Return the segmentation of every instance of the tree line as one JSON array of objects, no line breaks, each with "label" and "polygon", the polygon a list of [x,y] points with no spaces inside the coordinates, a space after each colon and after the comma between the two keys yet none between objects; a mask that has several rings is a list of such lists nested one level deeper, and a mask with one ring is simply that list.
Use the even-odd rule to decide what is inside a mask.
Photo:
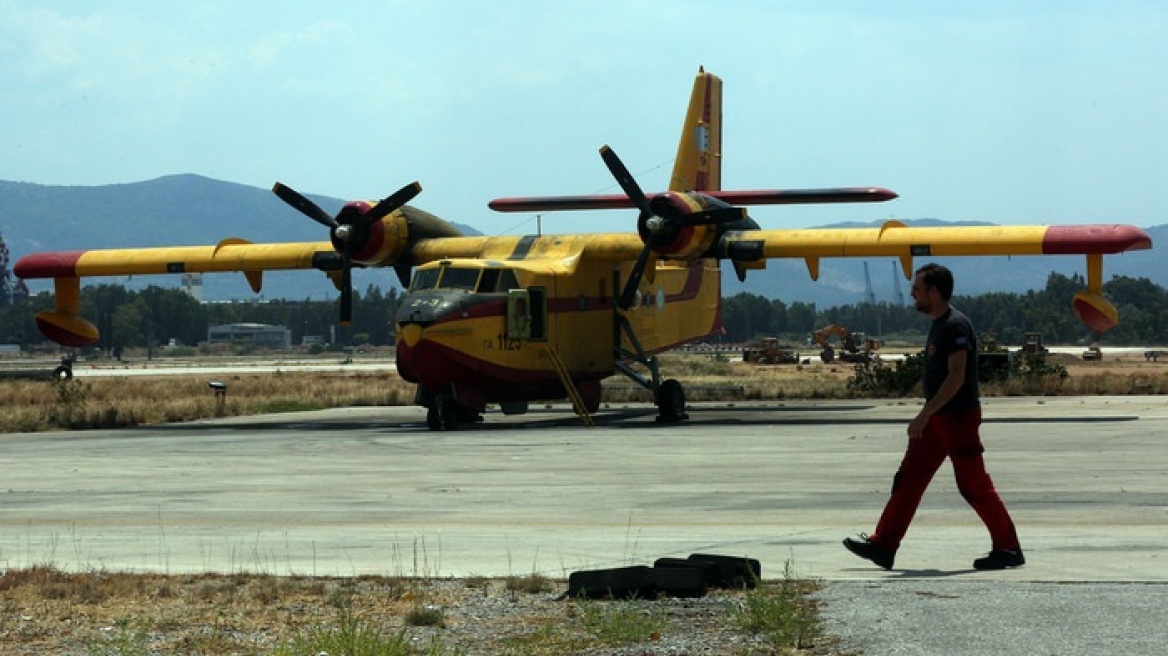
[{"label": "tree line", "polygon": [[[951,303],[968,315],[978,332],[994,334],[999,343],[1020,344],[1026,331],[1042,332],[1044,341],[1062,344],[1100,344],[1123,345],[1160,344],[1168,340],[1168,291],[1148,279],[1117,276],[1103,285],[1103,293],[1117,308],[1120,318],[1119,326],[1103,334],[1092,332],[1073,316],[1070,306],[1074,294],[1087,286],[1083,277],[1051,273],[1044,289],[1020,293],[996,292],[973,296],[955,295]],[[767,336],[784,338],[797,343],[803,343],[812,331],[830,324],[839,324],[868,334],[922,342],[929,322],[909,304],[866,303],[819,309],[814,303],[798,302],[786,303],[780,299],[768,299],[756,294],[743,293],[723,299],[724,342],[743,342]]]},{"label": "tree line", "polygon": [[[241,301],[201,303],[182,290],[152,286],[134,292],[116,284],[100,284],[83,289],[80,314],[97,327],[101,335],[97,348],[110,352],[131,348],[161,346],[173,340],[182,345],[193,346],[206,341],[210,326],[238,323],[254,323],[283,326],[291,330],[293,344],[301,344],[306,336],[319,337],[329,343],[385,345],[393,342],[392,320],[400,301],[399,290],[382,291],[377,285],[370,285],[365,293],[353,292],[353,320],[349,326],[338,326],[339,309],[336,301],[290,300]],[[19,344],[25,350],[45,341],[35,326],[35,313],[55,307],[52,293],[43,292],[22,302],[0,309],[0,343]]]},{"label": "tree line", "polygon": [[[301,344],[306,335],[345,345],[390,345],[393,340],[392,321],[402,297],[397,289],[384,291],[374,284],[353,296],[353,321],[349,327],[337,327],[338,309],[335,301],[283,300],[200,303],[181,290],[153,286],[135,292],[115,284],[87,286],[82,293],[81,315],[95,324],[103,336],[98,348],[108,350],[165,345],[172,339],[190,347],[206,341],[209,326],[245,322],[283,326],[292,330],[292,344]],[[1069,304],[1075,292],[1086,287],[1082,277],[1051,273],[1044,289],[1020,293],[995,292],[976,296],[955,296],[952,303],[970,316],[978,332],[994,333],[999,343],[1020,344],[1026,331],[1039,331],[1049,343],[1130,345],[1161,344],[1168,340],[1168,291],[1148,279],[1117,276],[1103,286],[1104,294],[1120,312],[1120,325],[1103,335],[1091,332],[1072,316]],[[724,342],[743,342],[770,335],[802,344],[813,330],[834,323],[871,335],[922,342],[929,322],[909,305],[902,306],[886,303],[846,305],[821,309],[814,303],[785,301],[743,292],[723,299]],[[39,311],[52,309],[55,302],[51,293],[45,292],[0,310],[0,343],[18,344],[25,349],[45,342],[35,327],[34,316]]]}]

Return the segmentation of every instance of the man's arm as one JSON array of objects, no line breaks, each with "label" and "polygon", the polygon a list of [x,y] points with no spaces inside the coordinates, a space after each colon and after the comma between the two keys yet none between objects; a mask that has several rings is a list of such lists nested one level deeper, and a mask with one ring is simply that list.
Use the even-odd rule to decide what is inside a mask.
[{"label": "man's arm", "polygon": [[954,398],[961,388],[965,380],[965,369],[967,365],[968,352],[965,348],[950,354],[947,360],[948,368],[948,373],[934,397],[928,401],[908,426],[908,434],[911,440],[918,438],[923,434],[923,429],[929,418]]}]

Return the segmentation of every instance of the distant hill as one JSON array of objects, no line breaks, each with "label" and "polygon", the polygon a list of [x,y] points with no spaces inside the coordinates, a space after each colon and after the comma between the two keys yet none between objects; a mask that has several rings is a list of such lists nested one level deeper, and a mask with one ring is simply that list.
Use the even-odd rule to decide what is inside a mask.
[{"label": "distant hill", "polygon": [[[0,229],[14,260],[34,251],[212,244],[227,236],[244,236],[253,241],[319,241],[328,238],[321,227],[294,212],[268,190],[187,174],[180,174],[137,183],[99,186],[52,186],[0,181]],[[865,301],[864,259],[823,259],[819,281],[812,281],[802,260],[770,260],[765,270],[749,272],[745,283],[740,283],[729,266],[724,273],[724,290],[727,295],[748,292],[789,302],[813,302],[821,308]],[[959,294],[978,294],[993,291],[1022,292],[1043,287],[1051,271],[1067,275],[1086,272],[1083,257],[1016,257],[948,258],[940,260],[956,272]],[[323,275],[300,272],[271,272],[265,276],[264,298],[335,298],[336,291]],[[1168,271],[1157,249],[1107,258],[1103,267],[1106,280],[1114,274],[1148,278],[1168,288]],[[205,275],[203,295],[206,300],[251,299],[255,297],[241,275]],[[873,291],[877,301],[895,301],[893,258],[867,259]],[[383,289],[398,286],[394,274],[376,270],[357,270],[353,276],[358,292],[375,283]],[[151,284],[178,286],[178,277],[153,276],[144,280],[106,279],[136,288]],[[314,195],[311,199],[329,212],[337,212],[345,200]],[[1156,244],[1168,244],[1168,224],[1147,229]],[[970,225],[930,219],[904,221],[910,225]],[[49,282],[31,282],[32,293],[52,289]],[[872,227],[876,224],[834,224],[829,228]],[[908,299],[908,281],[899,280],[903,298]],[[471,227],[455,224],[468,235],[480,234]]]},{"label": "distant hill", "polygon": [[[97,186],[52,186],[0,181],[0,232],[8,244],[13,261],[35,251],[213,244],[227,237],[243,237],[256,242],[327,241],[327,230],[292,209],[268,190],[182,173],[137,183]],[[263,298],[312,299],[336,298],[337,291],[323,274],[303,272],[268,272],[264,278]],[[218,274],[203,276],[203,300],[240,300],[256,298],[242,275]],[[397,283],[394,273],[377,270],[355,270],[353,279],[358,292],[375,283],[384,290]],[[121,278],[93,279],[89,282],[117,282],[134,289],[150,285],[179,286],[179,276],[150,276],[140,280]],[[334,215],[347,200],[309,194],[311,200]],[[29,281],[31,293],[52,289],[50,281]],[[467,235],[481,234],[467,225],[454,224]]]}]

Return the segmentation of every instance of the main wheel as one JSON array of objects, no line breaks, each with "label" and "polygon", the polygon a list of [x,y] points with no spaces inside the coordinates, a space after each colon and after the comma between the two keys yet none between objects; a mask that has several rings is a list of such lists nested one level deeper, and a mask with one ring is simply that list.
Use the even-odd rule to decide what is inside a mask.
[{"label": "main wheel", "polygon": [[427,419],[426,419],[428,428],[433,431],[437,431],[442,429],[442,422],[439,414],[439,410],[437,406],[437,402],[429,407],[427,413]]},{"label": "main wheel", "polygon": [[450,431],[457,430],[460,422],[460,414],[458,405],[450,396],[441,395],[436,400],[437,413],[441,430]]},{"label": "main wheel", "polygon": [[670,379],[663,382],[657,391],[656,404],[659,410],[658,421],[665,423],[676,423],[688,418],[685,409],[685,399],[683,387],[678,380]]}]

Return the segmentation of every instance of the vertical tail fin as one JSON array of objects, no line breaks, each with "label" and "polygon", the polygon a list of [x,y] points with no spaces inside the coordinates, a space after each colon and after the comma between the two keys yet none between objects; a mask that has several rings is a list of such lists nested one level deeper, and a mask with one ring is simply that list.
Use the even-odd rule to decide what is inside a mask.
[{"label": "vertical tail fin", "polygon": [[694,84],[669,187],[673,191],[721,191],[722,125],[722,80],[716,76],[699,69]]}]

